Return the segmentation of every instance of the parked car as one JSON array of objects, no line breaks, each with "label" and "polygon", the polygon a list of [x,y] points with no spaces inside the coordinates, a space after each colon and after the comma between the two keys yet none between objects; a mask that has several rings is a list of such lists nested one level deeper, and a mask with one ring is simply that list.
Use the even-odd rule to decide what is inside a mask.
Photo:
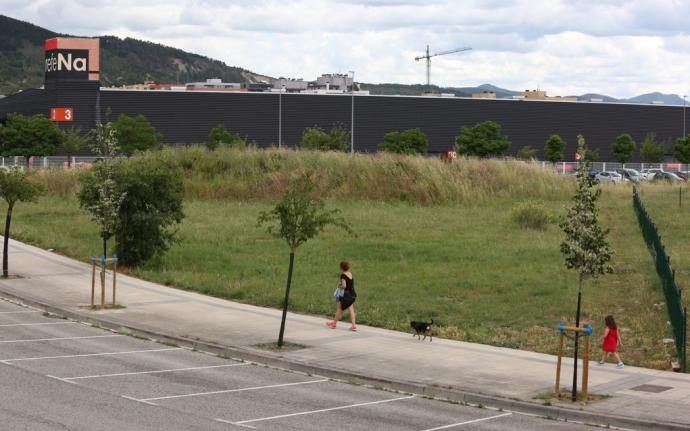
[{"label": "parked car", "polygon": [[594,179],[596,179],[596,177],[599,173],[599,171],[594,170],[590,170],[587,175],[591,178]]},{"label": "parked car", "polygon": [[664,172],[663,169],[656,168],[652,168],[650,169],[644,169],[640,171],[641,175],[644,179],[644,180],[649,181],[653,179],[655,175],[655,174]]},{"label": "parked car", "polygon": [[612,171],[605,171],[598,173],[595,177],[596,180],[601,183],[612,183],[616,184],[621,183],[627,180],[620,174],[616,172]]},{"label": "parked car", "polygon": [[644,180],[640,172],[634,169],[628,168],[622,168],[620,169],[616,169],[616,172],[620,174],[625,178],[632,182],[637,183]]},{"label": "parked car", "polygon": [[661,181],[665,181],[674,183],[677,182],[683,182],[684,180],[680,177],[673,173],[669,172],[658,172],[653,175],[652,181],[656,182]]},{"label": "parked car", "polygon": [[688,181],[688,175],[686,172],[678,171],[668,171],[676,175],[685,181]]}]

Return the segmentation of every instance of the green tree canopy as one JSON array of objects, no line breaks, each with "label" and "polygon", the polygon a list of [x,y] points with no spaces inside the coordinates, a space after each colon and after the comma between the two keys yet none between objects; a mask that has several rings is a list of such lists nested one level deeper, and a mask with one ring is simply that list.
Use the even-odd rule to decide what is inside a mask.
[{"label": "green tree canopy", "polygon": [[246,144],[244,140],[237,135],[228,131],[223,123],[220,123],[214,127],[209,134],[209,139],[207,142],[207,147],[210,151],[220,146],[227,146],[237,148],[245,148]]},{"label": "green tree canopy", "polygon": [[306,128],[303,132],[302,139],[300,143],[300,148],[308,150],[329,151],[342,151],[344,152],[349,150],[349,133],[341,124],[335,124],[328,132],[317,126]]},{"label": "green tree canopy", "polygon": [[30,171],[19,168],[15,168],[8,170],[0,169],[0,194],[7,204],[7,209],[4,236],[3,257],[3,277],[8,278],[8,244],[10,236],[10,228],[14,206],[18,202],[31,202],[36,200],[42,191],[40,186],[30,181],[28,177]]},{"label": "green tree canopy", "polygon": [[632,159],[632,155],[637,145],[629,134],[625,133],[618,136],[615,141],[612,147],[612,155],[618,162],[623,163],[627,163]]},{"label": "green tree canopy", "polygon": [[678,138],[674,150],[674,155],[676,159],[680,162],[685,164],[690,163],[690,135],[686,136],[687,137]]},{"label": "green tree canopy", "polygon": [[503,135],[501,131],[501,127],[498,123],[491,121],[487,121],[479,123],[472,127],[463,126],[460,130],[460,135],[455,138],[456,143],[455,147],[457,152],[464,155],[482,157],[498,156],[504,153],[511,146],[507,136]]},{"label": "green tree canopy", "polygon": [[159,142],[163,137],[150,123],[142,114],[132,117],[125,114],[120,114],[117,119],[112,125],[116,133],[120,152],[128,157],[139,151],[145,151],[159,148]]},{"label": "green tree canopy", "polygon": [[64,137],[63,133],[56,124],[43,115],[40,114],[29,117],[19,114],[7,114],[6,121],[4,127],[0,127],[0,153],[4,156],[21,156],[25,158],[28,167],[31,156],[48,156],[53,155],[62,144]]},{"label": "green tree canopy", "polygon": [[558,134],[550,135],[546,142],[545,147],[545,159],[553,163],[559,162],[564,160],[564,152],[566,143]]},{"label": "green tree canopy", "polygon": [[400,132],[390,132],[385,134],[382,141],[378,145],[379,150],[403,154],[427,154],[428,138],[418,127],[414,129],[410,129]]},{"label": "green tree canopy", "polygon": [[537,149],[532,147],[533,146],[524,146],[517,152],[516,157],[517,159],[529,161],[535,158],[537,151]]},{"label": "green tree canopy", "polygon": [[658,141],[654,132],[648,132],[645,137],[640,148],[640,155],[642,162],[649,163],[658,163],[662,162],[666,151],[666,145],[662,142]]}]

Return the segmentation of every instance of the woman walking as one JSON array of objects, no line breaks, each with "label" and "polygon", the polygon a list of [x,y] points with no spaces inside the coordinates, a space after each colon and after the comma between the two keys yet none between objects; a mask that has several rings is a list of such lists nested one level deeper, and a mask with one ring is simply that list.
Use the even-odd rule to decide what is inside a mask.
[{"label": "woman walking", "polygon": [[354,304],[356,297],[353,276],[350,270],[350,265],[346,260],[339,263],[341,272],[338,288],[340,289],[336,294],[336,312],[333,320],[326,322],[326,325],[332,329],[335,329],[338,321],[342,318],[342,314],[344,310],[348,310],[349,312],[351,324],[350,331],[357,331]]}]

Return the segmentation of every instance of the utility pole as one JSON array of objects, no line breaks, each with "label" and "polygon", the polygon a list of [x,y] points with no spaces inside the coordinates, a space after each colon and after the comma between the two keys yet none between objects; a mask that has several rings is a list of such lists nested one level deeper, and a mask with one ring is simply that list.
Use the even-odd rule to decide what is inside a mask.
[{"label": "utility pole", "polygon": [[355,71],[348,71],[352,74],[351,95],[351,122],[350,145],[350,150],[351,154],[354,154],[354,93],[355,75]]},{"label": "utility pole", "polygon": [[285,89],[285,84],[282,84],[282,86],[279,93],[279,115],[278,142],[279,146],[277,147],[282,148],[282,94]]},{"label": "utility pole", "polygon": [[683,98],[684,102],[683,109],[683,137],[684,139],[687,135],[686,134],[686,117],[685,113],[686,111],[686,107],[687,95],[684,95]]}]

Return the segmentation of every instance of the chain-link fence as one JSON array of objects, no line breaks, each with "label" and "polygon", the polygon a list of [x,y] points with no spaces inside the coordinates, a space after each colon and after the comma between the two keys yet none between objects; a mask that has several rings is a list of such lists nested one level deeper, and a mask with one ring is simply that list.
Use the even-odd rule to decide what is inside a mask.
[{"label": "chain-link fence", "polygon": [[687,361],[686,355],[687,331],[687,308],[683,306],[681,291],[678,287],[675,280],[675,271],[671,268],[670,259],[666,252],[657,229],[645,209],[635,187],[633,189],[633,206],[638,218],[645,241],[654,259],[657,272],[661,280],[665,296],[670,320],[673,330],[679,363],[682,371],[686,373]]}]

